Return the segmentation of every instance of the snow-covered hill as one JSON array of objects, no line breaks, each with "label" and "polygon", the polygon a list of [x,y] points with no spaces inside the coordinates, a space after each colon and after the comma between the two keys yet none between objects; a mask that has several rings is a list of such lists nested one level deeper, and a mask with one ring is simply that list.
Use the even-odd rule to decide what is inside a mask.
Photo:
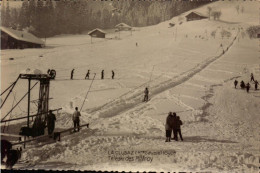
[{"label": "snow-covered hill", "polygon": [[[91,70],[91,79],[96,72],[96,77],[82,111],[81,123],[90,123],[90,129],[84,129],[79,133],[62,136],[62,141],[45,145],[43,141],[30,143],[24,152],[21,162],[16,166],[22,168],[67,169],[80,169],[140,171],[193,171],[254,172],[258,171],[259,145],[259,128],[260,92],[254,90],[253,83],[249,94],[245,90],[234,89],[233,80],[249,82],[250,73],[254,73],[256,79],[260,81],[260,65],[258,40],[250,39],[243,34],[248,26],[258,24],[258,15],[259,3],[254,1],[219,1],[209,5],[214,9],[222,11],[221,21],[205,20],[185,22],[184,17],[188,12],[172,19],[154,26],[138,28],[133,32],[108,33],[107,39],[93,39],[93,45],[88,35],[73,35],[61,36],[47,39],[47,47],[43,49],[3,50],[1,54],[1,82],[2,91],[18,76],[19,72],[27,68],[37,68],[45,72],[49,67],[57,70],[57,79],[51,82],[50,96],[54,98],[50,102],[50,108],[64,108],[57,117],[57,128],[72,128],[71,115],[75,106],[81,107],[92,80],[84,80],[87,69]],[[165,120],[169,111],[175,111],[183,121],[182,131],[185,141],[165,143]],[[27,81],[20,81],[14,90],[17,98],[21,97],[27,89]],[[144,87],[149,87],[151,99],[148,103],[142,103]],[[116,161],[115,157],[122,156],[114,151],[135,151],[134,155],[128,154],[123,156],[125,160]],[[231,36],[222,38],[220,34],[222,30],[230,31]],[[207,5],[194,10],[203,13],[207,13]],[[13,117],[24,115],[22,111],[18,109],[13,112]],[[75,80],[70,80],[70,71],[75,67]],[[101,69],[105,69],[105,80],[100,80]],[[236,8],[237,4],[244,9],[243,13],[237,13]],[[37,87],[32,94],[35,100],[38,96]],[[22,109],[26,110],[26,100],[20,104]],[[115,71],[115,79],[111,80],[111,70]],[[126,156],[135,157],[135,161],[126,160]],[[136,159],[141,155],[147,156],[146,160]],[[169,23],[176,23],[174,27],[169,28]],[[12,105],[13,100],[9,100],[8,105]],[[7,112],[9,108],[5,108],[2,113]],[[145,155],[141,151],[151,152]],[[14,57],[14,62],[8,59]],[[215,38],[211,35],[216,32]]]}]

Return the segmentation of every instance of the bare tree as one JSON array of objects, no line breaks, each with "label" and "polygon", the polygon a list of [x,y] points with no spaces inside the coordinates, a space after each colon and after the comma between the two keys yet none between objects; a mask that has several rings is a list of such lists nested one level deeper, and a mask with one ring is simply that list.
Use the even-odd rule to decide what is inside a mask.
[{"label": "bare tree", "polygon": [[222,12],[220,11],[214,11],[210,14],[212,15],[214,20],[219,20],[221,15],[222,15]]},{"label": "bare tree", "polygon": [[234,8],[236,8],[238,15],[239,13],[240,6],[238,5]]},{"label": "bare tree", "polygon": [[240,11],[242,12],[240,13],[244,13],[244,6],[242,6]]},{"label": "bare tree", "polygon": [[209,19],[210,21],[211,11],[212,13],[212,8],[209,6],[207,7]]}]

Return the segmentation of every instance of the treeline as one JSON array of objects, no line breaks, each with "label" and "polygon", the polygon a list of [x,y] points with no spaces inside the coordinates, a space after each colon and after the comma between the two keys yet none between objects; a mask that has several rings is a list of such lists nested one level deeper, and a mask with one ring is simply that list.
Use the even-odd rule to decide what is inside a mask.
[{"label": "treeline", "polygon": [[169,19],[186,11],[210,2],[206,0],[202,1],[130,1],[98,1],[76,0],[61,0],[57,1],[49,0],[44,1],[40,0],[23,0],[21,8],[10,8],[9,3],[13,3],[11,2],[3,3],[1,11],[1,17],[2,25],[5,26],[20,30],[27,30],[39,37],[49,37],[60,34],[78,34],[88,30],[91,30],[97,27],[104,29],[114,28],[115,25],[121,22],[127,23],[132,26],[144,26],[156,24]]}]

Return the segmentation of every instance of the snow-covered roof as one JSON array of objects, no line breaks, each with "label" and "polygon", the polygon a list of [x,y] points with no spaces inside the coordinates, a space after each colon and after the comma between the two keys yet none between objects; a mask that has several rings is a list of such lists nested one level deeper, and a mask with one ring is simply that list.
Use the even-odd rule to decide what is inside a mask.
[{"label": "snow-covered roof", "polygon": [[43,45],[44,43],[43,41],[32,34],[24,31],[20,31],[5,27],[2,26],[0,27],[1,31],[2,31],[14,38],[18,40],[32,43],[39,44]]},{"label": "snow-covered roof", "polygon": [[184,17],[186,17],[192,13],[194,13],[200,16],[208,18],[209,17],[199,12],[193,11],[191,12]]},{"label": "snow-covered roof", "polygon": [[132,28],[132,27],[124,23],[120,23],[116,25],[115,28],[121,27],[122,28]]},{"label": "snow-covered roof", "polygon": [[33,69],[27,68],[27,69],[20,72],[20,74],[42,74],[42,71],[38,69]]},{"label": "snow-covered roof", "polygon": [[93,32],[98,31],[103,33],[106,34],[106,32],[98,28],[97,28],[93,30],[89,32],[88,31],[88,35],[92,34]]}]

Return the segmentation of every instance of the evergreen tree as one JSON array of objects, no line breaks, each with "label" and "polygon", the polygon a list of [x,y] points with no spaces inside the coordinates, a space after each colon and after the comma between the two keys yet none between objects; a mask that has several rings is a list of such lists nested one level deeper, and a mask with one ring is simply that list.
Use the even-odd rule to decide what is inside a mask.
[{"label": "evergreen tree", "polygon": [[19,20],[18,15],[17,9],[15,8],[14,7],[11,11],[11,26],[13,29],[17,29]]},{"label": "evergreen tree", "polygon": [[44,30],[45,29],[44,26],[45,25],[44,20],[44,9],[43,5],[44,7],[43,1],[37,1],[36,6],[35,24],[34,28],[35,26],[35,33],[33,33],[40,37],[44,37],[46,36]]},{"label": "evergreen tree", "polygon": [[7,5],[5,10],[4,15],[2,22],[2,25],[8,27],[12,26],[11,25],[11,14],[9,4],[9,2],[7,2]]},{"label": "evergreen tree", "polygon": [[19,29],[23,29],[30,26],[30,21],[28,15],[29,17],[28,8],[28,1],[23,1],[19,16]]}]

